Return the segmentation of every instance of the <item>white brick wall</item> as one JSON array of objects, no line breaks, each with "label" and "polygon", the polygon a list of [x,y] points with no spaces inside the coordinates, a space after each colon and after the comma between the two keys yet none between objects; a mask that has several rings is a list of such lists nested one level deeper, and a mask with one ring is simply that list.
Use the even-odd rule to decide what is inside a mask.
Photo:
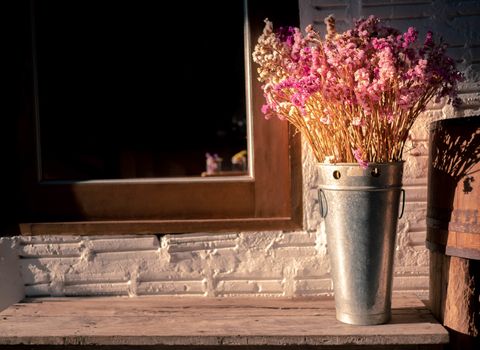
[{"label": "white brick wall", "polygon": [[21,271],[28,296],[129,295],[163,294],[186,295],[223,296],[249,294],[272,296],[329,293],[331,288],[324,252],[320,254],[322,243],[318,243],[317,233],[299,232],[263,232],[251,233],[164,235],[158,240],[156,236],[138,237],[134,236],[102,237],[21,237],[19,249]]},{"label": "white brick wall", "polygon": [[[279,231],[219,234],[205,233],[178,235],[98,237],[22,237],[18,249],[21,273],[25,284],[25,292],[28,296],[129,295],[167,294],[173,295],[224,296],[240,295],[277,296],[323,295],[333,292],[325,236],[318,211],[317,192],[317,176],[314,158],[304,143],[303,161],[304,173],[304,232],[283,232]],[[335,13],[341,26],[350,25],[354,16],[376,14],[389,21],[393,26],[403,29],[415,24],[424,33],[427,27],[442,35],[454,45],[451,51],[468,77],[461,87],[461,96],[465,103],[463,109],[454,113],[452,108],[441,103],[430,105],[428,110],[419,118],[412,131],[412,149],[406,155],[404,186],[407,196],[404,218],[400,220],[396,253],[394,291],[413,291],[425,297],[428,292],[428,253],[424,245],[426,230],[426,206],[428,125],[431,121],[444,118],[480,114],[480,27],[480,1],[443,1],[366,0],[362,1],[300,0],[300,6],[302,27],[311,22],[321,24],[326,14]]]}]

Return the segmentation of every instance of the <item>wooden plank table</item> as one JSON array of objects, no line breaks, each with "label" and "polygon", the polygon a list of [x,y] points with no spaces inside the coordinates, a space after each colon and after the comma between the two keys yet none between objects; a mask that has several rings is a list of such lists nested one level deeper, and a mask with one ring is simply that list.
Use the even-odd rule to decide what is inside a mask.
[{"label": "wooden plank table", "polygon": [[448,333],[432,316],[423,303],[414,296],[394,296],[393,303],[393,315],[390,323],[376,326],[351,326],[336,321],[333,298],[266,299],[262,298],[145,297],[45,298],[29,299],[11,306],[0,313],[0,349],[19,348],[20,344],[29,349],[39,346],[48,349],[67,345],[73,347],[86,346],[110,349],[114,347],[160,349],[175,347],[204,348],[236,346],[237,350],[243,348],[285,346],[307,348],[342,348],[346,346],[369,349],[381,347],[399,349],[437,348],[448,341]]}]

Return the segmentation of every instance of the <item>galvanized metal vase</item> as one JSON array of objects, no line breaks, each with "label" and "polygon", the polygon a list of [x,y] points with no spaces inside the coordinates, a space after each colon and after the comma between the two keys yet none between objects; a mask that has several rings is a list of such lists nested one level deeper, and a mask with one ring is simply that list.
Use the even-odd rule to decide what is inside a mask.
[{"label": "galvanized metal vase", "polygon": [[403,213],[405,195],[402,189],[403,162],[391,162],[393,163],[371,164],[364,170],[357,164],[346,163],[332,164],[321,164],[319,168],[320,175],[319,200],[321,214],[324,219],[332,271],[337,319],[341,322],[358,325],[369,325],[387,323],[391,316],[391,303],[394,251],[396,238],[397,223],[399,216],[400,196],[403,192],[403,202],[400,217]]}]

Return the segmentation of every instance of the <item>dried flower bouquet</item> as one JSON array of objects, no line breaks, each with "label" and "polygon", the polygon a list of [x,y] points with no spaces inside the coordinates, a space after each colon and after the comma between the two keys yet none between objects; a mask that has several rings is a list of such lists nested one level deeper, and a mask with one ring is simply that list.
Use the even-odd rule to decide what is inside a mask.
[{"label": "dried flower bouquet", "polygon": [[274,116],[287,120],[293,124],[307,140],[319,162],[357,162],[365,168],[369,162],[382,163],[400,161],[410,128],[432,98],[448,97],[448,102],[457,103],[457,84],[463,76],[457,71],[453,60],[446,55],[446,44],[434,42],[432,33],[428,32],[422,46],[417,43],[418,33],[412,26],[403,35],[398,30],[382,25],[378,18],[372,16],[357,21],[354,28],[341,34],[336,34],[334,18],[330,16],[326,19],[327,33],[324,41],[311,25],[306,28],[305,36],[297,27],[281,28],[274,33],[272,23],[267,20],[263,33],[259,38],[253,54],[253,59],[259,66],[258,71],[266,102],[262,109],[267,118]]}]

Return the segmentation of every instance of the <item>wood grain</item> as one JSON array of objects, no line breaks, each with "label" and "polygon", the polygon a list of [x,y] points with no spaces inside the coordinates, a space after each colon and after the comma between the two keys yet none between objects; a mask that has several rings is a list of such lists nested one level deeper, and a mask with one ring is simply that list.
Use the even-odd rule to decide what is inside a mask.
[{"label": "wood grain", "polygon": [[333,298],[272,299],[232,298],[174,298],[170,297],[104,298],[61,298],[31,299],[12,306],[0,313],[0,345],[30,344],[35,345],[136,345],[216,346],[234,345],[239,346],[254,345],[258,346],[307,345],[315,346],[362,345],[378,346],[382,345],[441,344],[448,342],[448,332],[436,322],[428,310],[415,296],[400,296],[393,299],[393,315],[390,324],[374,326],[351,326],[336,321]]}]

